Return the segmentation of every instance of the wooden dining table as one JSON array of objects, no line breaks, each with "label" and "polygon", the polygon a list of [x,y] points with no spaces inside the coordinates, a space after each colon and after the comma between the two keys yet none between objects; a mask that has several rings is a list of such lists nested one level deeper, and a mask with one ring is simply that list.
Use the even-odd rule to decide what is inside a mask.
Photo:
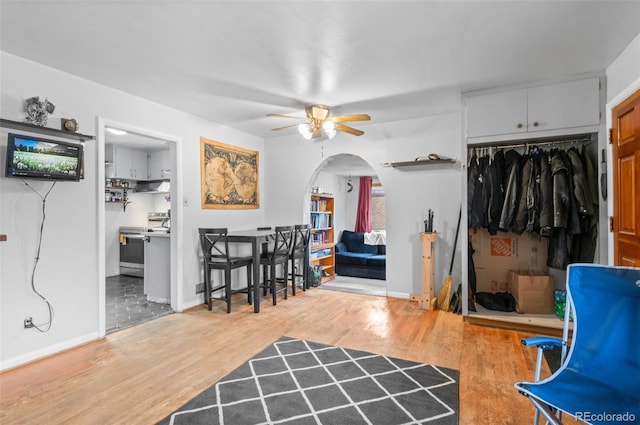
[{"label": "wooden dining table", "polygon": [[253,274],[252,278],[253,284],[253,299],[254,313],[259,313],[260,309],[260,254],[261,244],[271,239],[275,238],[276,233],[274,229],[264,230],[260,230],[256,229],[237,230],[229,230],[227,234],[227,239],[229,242],[240,243],[250,243],[251,245],[253,262]]}]

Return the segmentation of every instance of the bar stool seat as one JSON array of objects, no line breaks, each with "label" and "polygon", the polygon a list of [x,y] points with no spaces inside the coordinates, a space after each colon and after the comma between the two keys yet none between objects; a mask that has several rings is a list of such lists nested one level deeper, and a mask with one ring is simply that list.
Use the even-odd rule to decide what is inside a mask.
[{"label": "bar stool seat", "polygon": [[[273,305],[277,305],[277,293],[282,292],[285,300],[287,299],[288,275],[288,264],[291,248],[293,232],[293,226],[276,226],[274,230],[275,232],[275,238],[273,244],[268,250],[261,253],[260,262],[263,269],[263,281],[260,285],[263,289],[263,294],[266,295],[268,289],[271,292]],[[279,281],[276,274],[278,264],[284,268],[282,276],[284,281],[282,285],[278,286],[282,279]]]},{"label": "bar stool seat", "polygon": [[296,296],[296,287],[300,287],[304,291],[309,288],[309,244],[311,228],[311,224],[294,225],[294,229],[291,253],[289,257],[290,265],[290,274],[292,295]]},{"label": "bar stool seat", "polygon": [[[208,310],[212,311],[212,300],[222,300],[226,301],[227,307],[227,313],[231,313],[231,294],[240,292],[248,294],[248,304],[252,303],[251,291],[252,285],[252,256],[231,256],[229,253],[229,244],[227,238],[228,228],[199,228],[199,235],[201,248],[203,255],[203,262],[205,282],[205,300],[208,306]],[[231,270],[237,269],[243,267],[247,267],[247,286],[239,289],[232,289],[231,284]],[[218,285],[214,286],[211,275],[211,270],[222,270],[224,273],[224,281]],[[219,296],[215,294],[223,290],[223,295]]]}]

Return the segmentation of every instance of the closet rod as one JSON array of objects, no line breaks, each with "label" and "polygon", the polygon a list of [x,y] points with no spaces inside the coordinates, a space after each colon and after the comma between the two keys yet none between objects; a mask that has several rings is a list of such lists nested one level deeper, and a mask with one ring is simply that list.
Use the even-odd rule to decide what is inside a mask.
[{"label": "closet rod", "polygon": [[469,147],[470,149],[483,148],[505,149],[516,148],[525,148],[531,146],[548,146],[570,144],[582,144],[586,146],[592,142],[592,138],[581,138],[579,139],[571,139],[548,141],[541,141],[537,142],[533,141],[523,142],[518,144],[506,145],[499,144],[495,145],[485,145]]}]

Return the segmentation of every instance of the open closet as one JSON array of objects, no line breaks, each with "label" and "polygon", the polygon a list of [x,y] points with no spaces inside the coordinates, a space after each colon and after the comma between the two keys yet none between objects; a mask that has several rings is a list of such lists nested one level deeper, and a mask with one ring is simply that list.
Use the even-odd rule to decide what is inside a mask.
[{"label": "open closet", "polygon": [[[462,253],[463,275],[463,313],[470,323],[525,329],[543,328],[560,329],[563,321],[556,312],[565,288],[567,265],[573,263],[604,263],[601,231],[606,219],[606,202],[600,190],[601,171],[606,169],[606,164],[600,164],[600,152],[604,146],[600,118],[603,102],[599,77],[585,79],[470,93],[463,96],[466,142],[463,148],[466,173],[463,179],[463,220],[467,223],[462,232],[468,244]],[[539,111],[551,112],[545,105],[553,105],[553,117],[537,115]],[[522,105],[523,114],[512,114]],[[511,112],[502,116],[500,111]]]},{"label": "open closet", "polygon": [[[514,320],[526,320],[527,313],[534,316],[540,323],[560,321],[555,314],[555,290],[564,290],[565,272],[568,263],[598,263],[599,205],[597,166],[597,133],[585,135],[526,141],[522,143],[472,146],[468,148],[467,203],[469,287],[474,297],[476,313],[483,315],[500,314],[508,318],[507,312],[498,314],[487,295],[477,296],[478,293],[496,293],[507,292],[513,295],[515,312],[510,312]],[[514,272],[521,275],[520,279],[534,280],[515,288],[516,277],[509,275]]]}]

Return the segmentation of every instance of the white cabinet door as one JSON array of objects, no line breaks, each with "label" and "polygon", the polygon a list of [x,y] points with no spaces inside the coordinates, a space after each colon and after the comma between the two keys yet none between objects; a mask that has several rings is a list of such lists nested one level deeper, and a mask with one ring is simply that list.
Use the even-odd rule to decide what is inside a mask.
[{"label": "white cabinet door", "polygon": [[108,178],[114,178],[126,180],[148,180],[147,153],[119,145],[105,145],[105,159],[107,162],[104,175]]},{"label": "white cabinet door", "polygon": [[466,98],[466,138],[503,135],[515,135],[532,132],[561,130],[582,127],[597,126],[600,122],[600,106],[599,77],[585,79],[487,94],[473,95]]},{"label": "white cabinet door", "polygon": [[114,177],[121,179],[132,179],[132,153],[131,149],[122,146],[116,145],[114,148],[114,154],[113,158],[114,162],[114,171],[115,169]]},{"label": "white cabinet door", "polygon": [[527,93],[526,89],[519,89],[483,95],[471,96],[466,99],[466,123],[467,137],[474,137],[525,132],[527,131]]},{"label": "white cabinet door", "polygon": [[146,152],[136,150],[132,150],[131,159],[131,167],[132,171],[131,178],[137,180],[148,180],[148,167],[147,163],[148,161],[148,157]]},{"label": "white cabinet door", "polygon": [[150,153],[149,158],[149,168],[148,172],[150,180],[157,180],[170,178],[170,150],[164,150]]},{"label": "white cabinet door", "polygon": [[528,131],[540,131],[587,126],[598,125],[600,120],[599,99],[599,78],[592,78],[537,87],[528,88]]}]

